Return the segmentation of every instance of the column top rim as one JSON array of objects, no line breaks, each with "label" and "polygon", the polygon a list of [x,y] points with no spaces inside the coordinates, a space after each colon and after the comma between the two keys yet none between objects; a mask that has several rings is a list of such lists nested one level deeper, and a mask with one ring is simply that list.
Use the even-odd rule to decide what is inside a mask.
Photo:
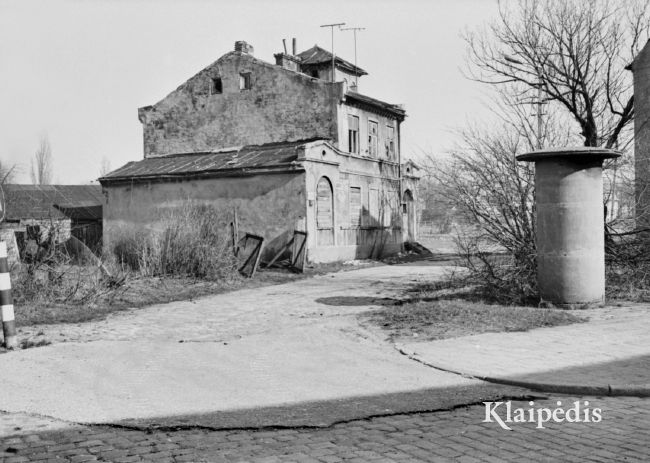
[{"label": "column top rim", "polygon": [[615,150],[597,147],[573,147],[547,148],[518,155],[516,157],[517,161],[533,162],[555,158],[570,158],[575,161],[582,161],[586,162],[597,159],[601,160],[617,158],[621,156],[621,152]]}]

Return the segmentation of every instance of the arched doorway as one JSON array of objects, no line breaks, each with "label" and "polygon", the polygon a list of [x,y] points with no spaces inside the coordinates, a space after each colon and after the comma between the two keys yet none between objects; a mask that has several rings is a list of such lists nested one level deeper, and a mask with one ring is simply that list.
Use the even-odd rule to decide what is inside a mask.
[{"label": "arched doorway", "polygon": [[316,217],[317,241],[317,246],[329,246],[334,245],[333,192],[331,183],[327,177],[321,177],[317,185]]},{"label": "arched doorway", "polygon": [[403,215],[402,219],[403,233],[403,240],[406,242],[414,242],[416,239],[416,231],[415,202],[411,191],[408,189],[404,191],[403,198]]}]

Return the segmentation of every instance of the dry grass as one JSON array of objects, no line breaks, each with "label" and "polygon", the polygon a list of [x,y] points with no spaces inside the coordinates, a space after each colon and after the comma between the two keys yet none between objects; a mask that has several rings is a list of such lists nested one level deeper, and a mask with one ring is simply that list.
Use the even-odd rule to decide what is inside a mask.
[{"label": "dry grass", "polygon": [[50,301],[40,298],[30,300],[16,301],[15,308],[17,326],[63,323],[79,323],[102,319],[110,314],[124,310],[180,300],[189,300],[230,291],[285,283],[304,278],[308,275],[297,274],[282,270],[262,270],[257,273],[254,279],[239,277],[232,278],[225,281],[212,281],[190,278],[169,278],[151,277],[129,278],[120,286],[107,291],[91,302],[85,303]]},{"label": "dry grass", "polygon": [[185,208],[169,210],[160,212],[161,217],[156,230],[134,229],[123,230],[118,238],[113,240],[109,255],[113,256],[120,267],[135,272],[141,276],[179,276],[192,277],[215,281],[225,281],[237,277],[238,260],[233,253],[228,223],[230,214],[211,207],[198,205],[191,205]]},{"label": "dry grass", "polygon": [[566,325],[586,321],[565,311],[555,309],[494,305],[457,299],[425,301],[412,302],[396,306],[384,308],[365,314],[367,320],[379,326],[388,332],[391,339],[404,338],[423,340],[433,340],[451,338],[491,332],[527,331],[536,328]]}]

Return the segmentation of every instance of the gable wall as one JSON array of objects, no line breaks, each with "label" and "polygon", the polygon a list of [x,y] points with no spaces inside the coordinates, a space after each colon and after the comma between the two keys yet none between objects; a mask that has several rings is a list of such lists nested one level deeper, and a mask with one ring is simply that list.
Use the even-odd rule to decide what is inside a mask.
[{"label": "gable wall", "polygon": [[[331,138],[336,142],[336,102],[340,99],[342,84],[330,84],[263,62],[243,53],[231,52],[195,76],[154,106],[140,109],[139,116],[143,125],[145,158],[176,153],[204,151],[228,147],[305,139],[317,137]],[[240,90],[240,72],[251,72],[252,86],[251,90]],[[223,89],[222,94],[211,94],[212,80],[221,76]]]}]

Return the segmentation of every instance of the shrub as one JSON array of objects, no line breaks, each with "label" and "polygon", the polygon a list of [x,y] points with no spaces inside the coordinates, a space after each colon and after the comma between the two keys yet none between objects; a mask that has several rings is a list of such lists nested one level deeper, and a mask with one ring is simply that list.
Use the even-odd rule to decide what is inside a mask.
[{"label": "shrub", "polygon": [[650,256],[647,251],[650,245],[648,238],[641,234],[631,234],[620,238],[609,240],[606,244],[606,287],[608,299],[622,299],[640,302],[650,302]]},{"label": "shrub", "polygon": [[228,226],[228,214],[207,206],[191,206],[163,212],[156,230],[141,230],[122,234],[112,245],[112,252],[119,264],[144,276],[187,276],[211,280],[228,280],[237,276],[237,260],[233,253],[231,238]]}]

